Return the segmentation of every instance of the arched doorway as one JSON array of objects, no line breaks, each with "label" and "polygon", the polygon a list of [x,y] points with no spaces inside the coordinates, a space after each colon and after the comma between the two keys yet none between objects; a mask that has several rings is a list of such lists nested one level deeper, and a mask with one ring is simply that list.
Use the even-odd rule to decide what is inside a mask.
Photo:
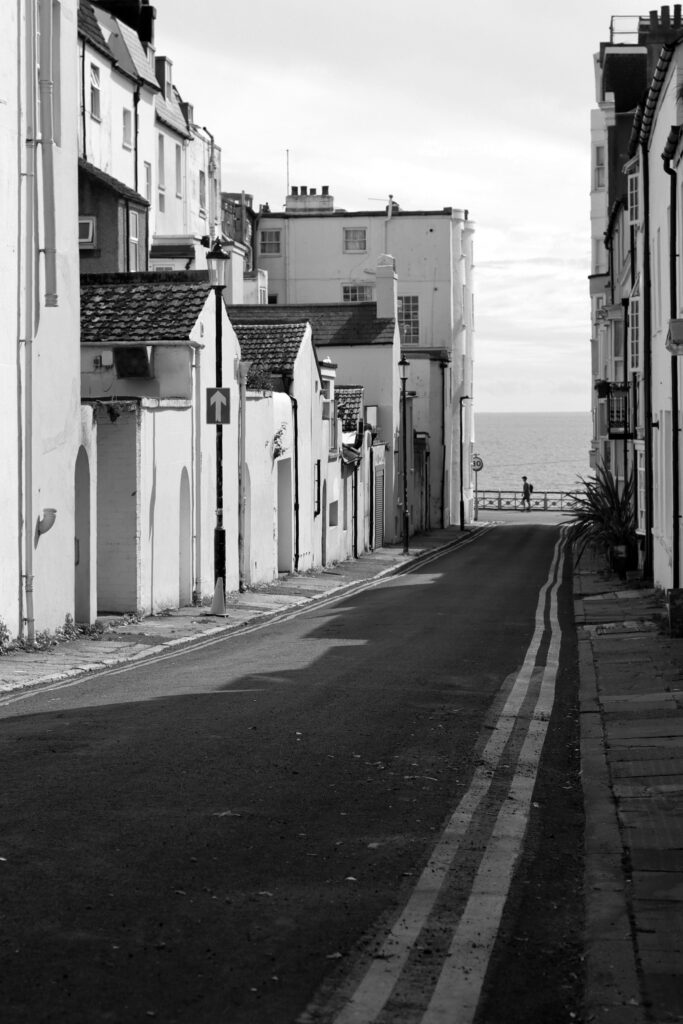
[{"label": "arched doorway", "polygon": [[192,601],[192,537],[191,514],[191,502],[189,476],[186,468],[183,468],[180,480],[179,511],[179,607],[190,605]]},{"label": "arched doorway", "polygon": [[74,557],[75,564],[74,587],[74,616],[76,622],[89,624],[91,620],[91,569],[90,548],[91,544],[90,501],[91,486],[89,460],[85,448],[81,446],[78,452],[75,468],[75,515],[74,526],[75,530]]}]

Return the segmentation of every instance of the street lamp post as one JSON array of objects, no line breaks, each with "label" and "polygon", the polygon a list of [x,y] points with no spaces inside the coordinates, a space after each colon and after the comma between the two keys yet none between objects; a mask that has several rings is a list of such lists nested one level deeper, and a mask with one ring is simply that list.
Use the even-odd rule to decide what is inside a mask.
[{"label": "street lamp post", "polygon": [[[215,384],[217,389],[222,387],[222,314],[223,310],[222,291],[226,286],[230,256],[222,248],[218,238],[206,257],[210,285],[215,291]],[[218,422],[216,426],[216,523],[214,531],[214,585],[220,578],[224,597],[225,593],[226,565],[226,548],[225,531],[223,523],[223,446],[222,423]]]},{"label": "street lamp post", "polygon": [[463,402],[470,399],[469,395],[460,396],[459,403],[459,421],[460,435],[459,439],[460,457],[459,463],[460,495],[459,507],[460,519],[460,527],[461,531],[465,531],[464,514],[464,467],[463,460],[464,446],[463,442],[464,438],[463,419]]},{"label": "street lamp post", "polygon": [[407,425],[407,409],[406,388],[409,364],[404,354],[398,364],[401,383],[402,433],[403,488],[403,554],[409,554],[409,521],[408,498],[408,467],[407,450],[408,446]]}]

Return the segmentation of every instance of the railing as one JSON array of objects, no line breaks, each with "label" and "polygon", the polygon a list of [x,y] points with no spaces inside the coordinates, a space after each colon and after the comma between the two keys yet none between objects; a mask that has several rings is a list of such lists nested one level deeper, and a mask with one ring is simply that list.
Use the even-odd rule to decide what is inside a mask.
[{"label": "railing", "polygon": [[[519,511],[523,510],[521,490],[477,490],[476,495],[476,510]],[[542,511],[570,512],[572,508],[572,501],[575,495],[582,492],[542,491],[531,494],[531,510]]]}]

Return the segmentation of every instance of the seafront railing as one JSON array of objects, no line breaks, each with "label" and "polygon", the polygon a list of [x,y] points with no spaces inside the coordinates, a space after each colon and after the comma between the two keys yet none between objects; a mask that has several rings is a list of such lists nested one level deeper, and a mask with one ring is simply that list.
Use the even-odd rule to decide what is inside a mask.
[{"label": "seafront railing", "polygon": [[[477,490],[476,495],[476,510],[519,511],[523,510],[521,490]],[[531,497],[531,510],[542,511],[571,512],[573,497],[582,492],[576,491],[534,491]]]}]

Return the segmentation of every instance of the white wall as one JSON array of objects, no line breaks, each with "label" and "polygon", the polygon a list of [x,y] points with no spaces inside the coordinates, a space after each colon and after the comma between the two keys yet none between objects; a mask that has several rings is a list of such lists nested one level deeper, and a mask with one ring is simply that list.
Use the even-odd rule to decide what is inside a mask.
[{"label": "white wall", "polygon": [[[670,315],[669,261],[669,227],[670,177],[664,172],[661,154],[666,144],[671,126],[680,121],[676,93],[682,76],[679,70],[680,46],[670,67],[660,95],[649,146],[650,196],[650,246],[652,273],[651,306],[652,341],[652,362],[651,367],[653,419],[659,422],[659,429],[652,430],[653,442],[653,571],[655,585],[667,588],[673,586],[672,457],[671,426],[671,356],[665,347]],[[679,378],[679,409],[681,400],[680,370],[676,367]],[[682,296],[677,296],[680,311]],[[681,419],[679,411],[679,432]]]},{"label": "white wall", "polygon": [[4,326],[0,334],[0,435],[3,439],[3,471],[0,478],[0,521],[3,525],[0,535],[0,618],[13,635],[19,630],[20,547],[19,514],[20,448],[17,436],[19,389],[17,358],[20,351],[18,318],[23,298],[19,270],[19,218],[21,187],[17,160],[23,158],[23,143],[18,130],[18,113],[17,92],[21,65],[17,45],[17,26],[18,4],[0,4],[0,136],[3,141],[0,147],[0,180],[4,183],[0,193],[0,216],[3,227],[0,237],[0,320]]}]

